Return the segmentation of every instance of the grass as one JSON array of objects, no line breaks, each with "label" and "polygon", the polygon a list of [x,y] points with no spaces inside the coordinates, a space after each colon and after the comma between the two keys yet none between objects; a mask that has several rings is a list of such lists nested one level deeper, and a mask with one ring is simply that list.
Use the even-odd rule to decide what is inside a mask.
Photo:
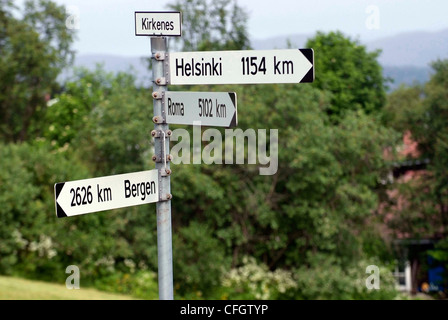
[{"label": "grass", "polygon": [[102,292],[94,289],[80,287],[80,289],[67,289],[65,285],[44,282],[12,277],[0,276],[0,300],[135,300],[135,298],[129,296]]}]

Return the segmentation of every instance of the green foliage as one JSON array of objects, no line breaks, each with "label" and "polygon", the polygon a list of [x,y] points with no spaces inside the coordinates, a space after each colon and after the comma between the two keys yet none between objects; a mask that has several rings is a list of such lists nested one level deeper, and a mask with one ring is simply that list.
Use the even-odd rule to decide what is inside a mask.
[{"label": "green foliage", "polygon": [[119,85],[112,74],[105,72],[101,65],[97,65],[97,68],[93,71],[83,68],[76,68],[72,79],[68,79],[64,84],[64,90],[48,102],[44,120],[45,125],[42,131],[42,136],[51,142],[52,146],[56,148],[68,148],[78,133],[86,124],[92,109],[116,89]]},{"label": "green foliage", "polygon": [[[380,178],[388,171],[382,156],[383,148],[394,143],[397,137],[393,132],[383,127],[376,119],[361,112],[351,112],[337,125],[330,125],[325,109],[329,99],[317,90],[304,86],[292,90],[287,86],[274,86],[269,90],[259,88],[269,93],[264,95],[257,92],[244,92],[242,104],[254,106],[250,110],[258,115],[253,118],[242,113],[241,118],[255,120],[249,127],[279,128],[279,169],[274,177],[259,177],[256,172],[246,172],[244,182],[250,185],[238,189],[249,191],[245,203],[256,203],[242,211],[244,224],[250,226],[246,234],[247,241],[256,247],[246,246],[253,255],[256,251],[270,267],[290,266],[305,259],[304,253],[310,250],[321,250],[331,252],[349,259],[357,256],[360,249],[356,234],[365,227],[366,220],[376,209],[378,202],[376,191],[380,186]],[[258,239],[263,239],[263,249],[257,246]],[[265,115],[264,119],[259,119],[260,115]]]},{"label": "green foliage", "polygon": [[448,93],[448,60],[438,60],[431,65],[434,70],[434,74],[426,85],[425,88],[426,97],[424,101],[425,111],[421,121],[424,127],[419,128],[415,128],[415,136],[424,155],[430,158],[430,164],[429,168],[434,178],[430,194],[437,207],[441,226],[440,234],[445,238],[448,236],[448,120],[448,105],[447,101]]},{"label": "green foliage", "polygon": [[3,141],[24,141],[30,134],[34,135],[41,130],[39,120],[44,112],[48,96],[58,89],[57,77],[63,68],[72,61],[73,53],[70,48],[74,36],[72,31],[65,27],[65,9],[50,1],[26,1],[24,11],[20,18],[16,18],[14,7],[7,2],[2,1],[0,5],[0,117],[0,136]]},{"label": "green foliage", "polygon": [[158,286],[156,273],[149,271],[139,271],[135,273],[128,273],[116,272],[108,276],[100,278],[94,281],[93,286],[98,289],[103,291],[124,294],[143,299],[150,300],[158,299]]},{"label": "green foliage", "polygon": [[293,298],[292,291],[296,289],[298,285],[291,272],[280,269],[271,272],[264,263],[258,264],[256,260],[252,257],[244,257],[242,267],[232,269],[222,276],[222,287],[221,299],[240,300],[273,300]]},{"label": "green foliage", "polygon": [[411,131],[412,137],[418,144],[419,160],[428,162],[427,171],[412,181],[397,185],[398,194],[406,200],[399,203],[393,202],[392,206],[399,205],[392,227],[396,230],[407,233],[415,237],[428,237],[445,238],[448,234],[448,133],[447,127],[448,105],[446,101],[448,80],[448,60],[438,60],[432,64],[434,71],[429,82],[423,87],[402,88],[391,95],[388,110],[397,121],[397,127]]},{"label": "green foliage", "polygon": [[103,285],[108,288],[109,279],[116,273],[123,275],[127,273],[132,274],[131,279],[125,279],[116,292],[128,293],[132,291],[138,296],[143,297],[145,288],[151,289],[152,280],[141,284],[148,277],[142,272],[148,269],[148,265],[154,268],[154,263],[151,259],[156,253],[149,244],[156,244],[155,234],[148,225],[155,225],[155,220],[146,214],[147,210],[154,211],[153,207],[124,209],[113,212],[101,212],[94,215],[88,215],[63,219],[57,219],[55,215],[53,186],[55,182],[81,179],[89,177],[88,169],[75,157],[74,153],[55,151],[42,142],[38,145],[20,144],[1,144],[0,155],[3,160],[0,172],[0,220],[0,273],[36,278],[63,283],[67,276],[64,271],[68,265],[78,265],[84,283],[94,283],[98,279],[105,278]]},{"label": "green foliage", "polygon": [[144,170],[151,158],[150,150],[152,145],[150,133],[152,129],[149,125],[152,117],[151,94],[148,90],[134,87],[135,78],[131,74],[120,73],[110,80],[110,93],[104,94],[103,98],[93,107],[84,125],[79,131],[77,138],[72,145],[78,148],[84,159],[94,165],[94,171],[101,175],[106,175]]},{"label": "green foliage", "polygon": [[[431,158],[431,160],[435,161],[434,165],[441,174],[440,177],[446,177],[446,171],[442,171],[444,166],[446,169],[447,149],[448,133],[447,124],[448,104],[446,100],[447,96],[448,74],[448,60],[438,60],[431,64],[434,72],[430,80],[424,87],[425,98],[423,102],[424,108],[424,112],[420,113],[420,117],[417,123],[413,123],[413,132],[415,137],[419,143],[419,149],[427,156]],[[420,129],[417,125],[423,126]]]},{"label": "green foliage", "polygon": [[372,52],[368,52],[365,46],[360,44],[358,40],[353,40],[338,31],[328,33],[318,32],[315,37],[308,40],[306,44],[306,48],[313,48],[315,53],[315,62],[316,76],[313,85],[321,89],[332,93],[331,103],[327,110],[332,119],[336,121],[349,110],[363,110],[366,114],[374,113],[381,109],[384,105],[386,97],[386,79],[383,78],[382,69],[377,59],[380,53],[378,50]]},{"label": "green foliage", "polygon": [[207,297],[210,292],[220,285],[219,279],[223,270],[227,270],[230,265],[230,259],[225,254],[224,246],[217,239],[212,236],[212,230],[207,225],[192,221],[189,225],[178,230],[173,236],[173,248],[174,280],[176,284],[176,292],[182,296],[187,295],[191,298],[198,298]]},{"label": "green foliage", "polygon": [[[99,67],[93,72],[83,69],[78,70],[73,80],[66,83],[64,92],[55,96],[45,114],[45,126],[42,131],[43,135],[32,144],[2,146],[3,158],[7,159],[0,174],[7,183],[2,183],[1,187],[13,192],[2,192],[4,207],[1,211],[3,232],[0,272],[63,282],[66,276],[64,270],[69,265],[77,265],[81,270],[83,282],[92,284],[104,278],[104,288],[111,289],[108,280],[116,274],[132,274],[131,278],[122,281],[115,292],[126,292],[132,289],[136,295],[143,296],[143,289],[151,290],[132,273],[150,269],[155,270],[157,265],[155,215],[147,213],[155,211],[154,205],[135,207],[65,219],[55,219],[53,183],[118,173],[145,170],[150,162],[150,130],[147,126],[150,116],[148,101],[153,101],[147,91],[135,87],[133,75],[124,73],[113,75]],[[133,271],[126,264],[134,264]],[[141,138],[139,142],[134,141],[136,136]],[[148,281],[148,286],[155,282]],[[123,131],[123,123],[127,124]],[[20,179],[19,184],[14,179]]]},{"label": "green foliage", "polygon": [[[260,176],[256,165],[173,165],[172,189],[177,201],[173,201],[176,229],[181,230],[179,225],[187,225],[194,219],[212,227],[216,231],[215,235],[226,247],[227,255],[232,256],[233,264],[240,264],[245,256],[249,255],[266,264],[270,270],[288,269],[309,261],[307,253],[311,251],[321,251],[340,258],[339,267],[350,265],[364,256],[364,250],[371,256],[381,255],[384,260],[390,259],[390,253],[375,226],[376,221],[372,217],[379,203],[377,191],[385,187],[380,183],[386,175],[388,167],[383,158],[383,148],[395,144],[399,136],[382,125],[380,120],[361,111],[348,113],[337,125],[331,123],[325,111],[329,98],[324,92],[306,86],[296,87],[285,85],[268,86],[243,86],[238,88],[239,103],[248,107],[239,111],[239,128],[245,129],[279,128],[278,172],[273,176]],[[236,90],[229,85],[225,90]],[[201,87],[194,90],[208,90]],[[379,240],[376,244],[371,237]]]},{"label": "green foliage", "polygon": [[378,262],[378,258],[362,259],[349,265],[341,266],[340,261],[336,256],[310,253],[308,258],[309,264],[294,268],[292,272],[280,269],[271,272],[265,264],[256,262],[254,258],[244,258],[242,267],[234,268],[222,275],[222,288],[214,293],[219,299],[240,300],[277,300],[281,299],[308,300],[381,300],[402,299],[395,287],[396,283],[389,266],[381,264],[379,268],[379,289],[367,289],[366,282],[370,274],[365,272],[368,265],[373,265],[372,261]]},{"label": "green foliage", "polygon": [[115,75],[104,71],[102,66],[98,65],[96,70],[78,69],[73,79],[66,83],[64,92],[56,96],[53,102],[46,112],[46,128],[43,133],[43,138],[48,139],[55,148],[75,150],[93,167],[91,169],[99,175],[109,175],[115,173],[122,173],[142,170],[149,161],[150,135],[151,128],[147,128],[148,121],[151,117],[152,106],[150,106],[151,97],[149,91],[135,87],[135,77],[129,73],[122,72]]},{"label": "green foliage", "polygon": [[0,156],[2,163],[0,170],[0,213],[1,219],[0,272],[5,274],[38,275],[42,278],[51,277],[58,260],[58,251],[59,240],[64,237],[55,218],[53,186],[55,182],[64,181],[69,177],[78,178],[86,173],[86,169],[76,158],[72,159],[66,154],[53,152],[45,145],[32,145],[26,143],[22,144],[0,144]]},{"label": "green foliage", "polygon": [[387,266],[379,265],[379,289],[368,289],[366,285],[366,280],[369,275],[366,271],[366,267],[370,265],[376,265],[369,261],[361,259],[356,263],[342,267],[338,262],[338,258],[320,254],[310,255],[310,266],[303,266],[296,269],[295,273],[295,277],[297,281],[297,299],[314,300],[387,300],[401,298],[395,288],[395,280],[391,272]]},{"label": "green foliage", "polygon": [[418,85],[409,87],[402,85],[387,96],[387,102],[383,111],[383,118],[387,126],[391,127],[402,133],[412,129],[412,123],[416,123],[424,111],[422,100],[423,95],[424,97],[423,87]]},{"label": "green foliage", "polygon": [[[433,257],[445,263],[446,241],[448,233],[448,127],[447,119],[448,115],[447,91],[448,83],[448,60],[437,60],[431,64],[433,71],[431,78],[425,85],[400,88],[389,96],[385,112],[385,121],[403,132],[408,131],[411,135],[412,140],[417,143],[417,150],[406,157],[427,164],[424,171],[414,174],[412,179],[400,179],[394,184],[395,192],[391,194],[387,211],[393,213],[392,219],[388,221],[388,227],[397,234],[405,234],[411,238],[431,238],[435,240],[440,240],[435,249],[428,252]],[[399,162],[407,159],[404,155],[396,161]],[[445,272],[444,277],[445,284],[448,278]]]}]

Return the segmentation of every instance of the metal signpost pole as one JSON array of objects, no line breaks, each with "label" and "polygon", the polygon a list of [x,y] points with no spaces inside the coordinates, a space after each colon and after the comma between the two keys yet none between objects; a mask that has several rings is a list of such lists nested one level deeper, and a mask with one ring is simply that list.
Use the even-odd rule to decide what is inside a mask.
[{"label": "metal signpost pole", "polygon": [[159,171],[159,189],[160,201],[156,203],[157,213],[157,238],[158,260],[158,274],[159,296],[159,300],[173,300],[173,275],[172,242],[171,209],[170,172],[169,137],[171,134],[168,124],[165,123],[164,109],[162,103],[162,93],[166,91],[166,82],[165,65],[166,61],[167,42],[165,37],[151,37],[151,49],[153,61],[153,77],[154,119],[155,127],[151,134],[154,138],[154,144],[155,154],[152,159],[156,162],[156,167]]}]

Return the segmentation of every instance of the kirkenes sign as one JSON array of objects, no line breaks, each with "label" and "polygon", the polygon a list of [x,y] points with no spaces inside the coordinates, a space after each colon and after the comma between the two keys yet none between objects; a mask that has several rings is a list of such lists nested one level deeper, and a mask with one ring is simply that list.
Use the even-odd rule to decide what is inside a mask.
[{"label": "kirkenes sign", "polygon": [[167,83],[175,85],[218,84],[251,84],[274,83],[293,83],[314,82],[314,53],[313,49],[286,49],[284,50],[251,50],[233,51],[183,52],[169,53],[169,59]]},{"label": "kirkenes sign", "polygon": [[159,188],[158,181],[159,173],[157,169],[152,170],[88,179],[57,183],[54,185],[56,213],[59,218],[125,207],[155,202],[159,202]]},{"label": "kirkenes sign", "polygon": [[135,36],[181,36],[181,13],[177,11],[157,12],[148,12],[137,11],[135,14]]}]

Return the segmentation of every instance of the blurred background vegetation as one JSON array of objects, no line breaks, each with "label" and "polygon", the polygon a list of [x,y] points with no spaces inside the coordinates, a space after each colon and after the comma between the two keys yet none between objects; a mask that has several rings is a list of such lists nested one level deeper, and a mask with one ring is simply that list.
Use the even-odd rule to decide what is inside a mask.
[{"label": "blurred background vegetation", "polygon": [[[394,241],[404,234],[411,238],[431,237],[439,240],[430,254],[447,266],[448,196],[448,60],[434,61],[432,78],[425,85],[403,86],[387,94],[388,82],[377,59],[381,52],[368,52],[365,46],[337,31],[326,33],[318,32],[305,46],[314,49],[316,77],[314,84],[220,86],[218,91],[235,91],[238,96],[238,127],[242,129],[279,129],[278,172],[272,176],[260,176],[255,165],[172,165],[172,195],[173,251],[175,299],[394,299],[400,296],[392,273],[397,263]],[[65,9],[50,1],[27,1],[22,13],[8,0],[0,3],[0,274],[65,284],[67,265],[77,265],[81,270],[81,286],[148,299],[158,299],[156,213],[154,204],[61,219],[56,219],[53,186],[58,182],[152,169],[152,100],[150,88],[137,86],[132,72],[108,73],[99,65],[96,70],[77,69],[71,78],[60,82],[57,76],[66,68],[70,68],[74,55],[71,46],[76,34],[65,26]],[[246,28],[247,14],[235,1],[180,0],[169,7],[183,12],[183,35],[176,44],[179,50],[243,50],[251,48]],[[418,143],[419,159],[427,159],[426,175],[415,183],[400,183],[390,177],[396,163],[408,159],[399,153],[406,131]],[[367,265],[380,266],[381,290],[367,290],[365,284]],[[210,86],[173,87],[169,90],[209,91],[217,89]],[[406,202],[399,208],[390,196],[390,190],[397,191]],[[192,127],[172,125],[170,129],[183,128],[192,132]]]}]

